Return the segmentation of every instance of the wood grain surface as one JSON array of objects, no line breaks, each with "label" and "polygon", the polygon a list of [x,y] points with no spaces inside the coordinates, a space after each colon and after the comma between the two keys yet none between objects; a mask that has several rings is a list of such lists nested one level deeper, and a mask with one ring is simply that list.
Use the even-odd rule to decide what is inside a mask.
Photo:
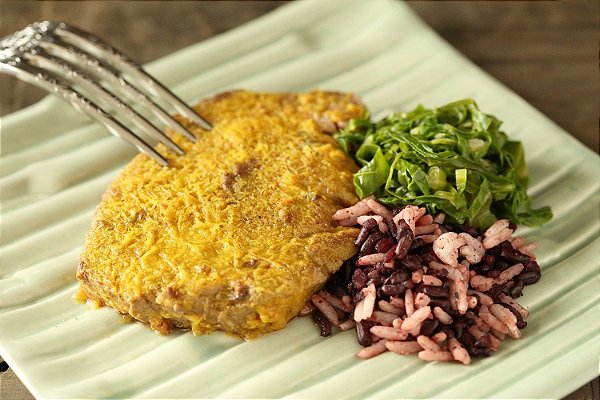
[{"label": "wood grain surface", "polygon": [[[596,0],[572,0],[568,1],[474,2],[434,2],[422,1],[409,3],[418,14],[446,40],[466,56],[517,93],[594,151],[599,152],[599,132],[600,84],[598,64],[599,6]],[[145,63],[245,23],[286,3],[282,1],[154,1],[132,2],[128,1],[44,2],[2,0],[0,4],[0,38],[34,21],[49,19],[66,21],[96,34],[127,53],[136,61]],[[0,115],[5,115],[35,102],[45,95],[41,90],[0,74]],[[0,400],[23,400],[33,398],[10,369],[0,373]],[[568,396],[567,400],[600,399],[599,380],[595,379]]]}]

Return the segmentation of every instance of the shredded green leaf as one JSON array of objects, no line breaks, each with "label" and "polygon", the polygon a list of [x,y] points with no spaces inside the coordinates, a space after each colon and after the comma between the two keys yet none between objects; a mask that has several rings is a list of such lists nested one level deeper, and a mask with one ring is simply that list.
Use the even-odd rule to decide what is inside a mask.
[{"label": "shredded green leaf", "polygon": [[466,224],[479,228],[487,228],[499,218],[507,218],[514,223],[532,226],[539,226],[553,218],[549,207],[533,209],[527,193],[528,176],[522,143],[510,140],[500,128],[502,122],[493,116],[483,113],[473,99],[465,99],[434,109],[429,109],[419,106],[409,113],[393,113],[379,122],[371,122],[369,115],[351,121],[346,128],[336,134],[336,138],[345,152],[354,158],[361,168],[354,176],[354,184],[357,194],[362,198],[373,195],[382,203],[391,206],[409,204],[426,206],[430,214],[444,212],[449,223]]}]

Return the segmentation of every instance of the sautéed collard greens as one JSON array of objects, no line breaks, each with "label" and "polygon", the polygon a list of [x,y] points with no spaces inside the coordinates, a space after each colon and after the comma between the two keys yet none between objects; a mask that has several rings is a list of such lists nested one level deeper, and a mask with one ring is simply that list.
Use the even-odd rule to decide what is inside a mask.
[{"label": "saut\u00e9ed collard greens", "polygon": [[358,195],[363,198],[373,194],[381,203],[392,207],[406,204],[425,205],[431,214],[444,212],[449,223],[467,224],[477,228],[485,228],[491,225],[499,218],[506,218],[515,223],[538,227],[553,217],[549,207],[534,209],[527,194],[528,176],[522,144],[517,141],[511,141],[500,128],[502,122],[493,116],[483,113],[473,99],[464,99],[431,110],[418,105],[412,112],[392,114],[378,122],[371,122],[369,115],[353,120],[336,137],[345,152],[353,157],[361,168],[354,176],[354,185]]}]

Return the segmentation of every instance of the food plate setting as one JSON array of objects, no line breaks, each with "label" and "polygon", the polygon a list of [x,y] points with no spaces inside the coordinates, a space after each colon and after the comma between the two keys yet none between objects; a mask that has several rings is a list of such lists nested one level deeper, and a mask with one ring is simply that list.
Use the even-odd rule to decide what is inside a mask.
[{"label": "food plate setting", "polygon": [[284,329],[247,342],[218,332],[200,337],[184,331],[161,337],[146,326],[128,321],[107,307],[93,310],[73,299],[79,287],[75,273],[92,216],[104,190],[135,154],[134,149],[53,96],[2,119],[2,163],[0,182],[2,198],[2,221],[0,285],[0,353],[36,398],[491,398],[558,398],[566,395],[598,375],[598,346],[600,342],[598,250],[600,188],[598,157],[518,96],[485,73],[441,39],[404,4],[392,0],[332,2],[310,0],[292,3],[238,28],[172,54],[145,67],[191,105],[221,91],[240,88],[263,92],[298,92],[317,88],[358,94],[376,120],[392,112],[413,110],[417,105],[433,108],[461,99],[473,98],[479,108],[503,121],[502,128],[512,140],[522,141],[529,171],[529,192],[535,207],[550,206],[554,215],[548,223],[536,228],[518,226],[517,235],[539,243],[535,253],[543,275],[538,283],[527,287],[518,301],[530,312],[520,340],[506,340],[491,357],[473,359],[472,364],[424,362],[415,355],[401,356],[388,352],[364,361],[355,356],[361,348],[352,332],[337,332],[324,339],[310,318],[296,318]]}]

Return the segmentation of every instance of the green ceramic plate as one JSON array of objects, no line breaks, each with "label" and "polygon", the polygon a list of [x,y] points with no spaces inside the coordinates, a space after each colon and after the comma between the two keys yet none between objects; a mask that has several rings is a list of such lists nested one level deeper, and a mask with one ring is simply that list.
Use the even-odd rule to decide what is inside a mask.
[{"label": "green ceramic plate", "polygon": [[220,334],[194,338],[189,332],[161,338],[142,325],[122,323],[112,310],[89,311],[71,299],[77,287],[74,277],[78,256],[95,204],[117,171],[134,155],[134,150],[58,100],[51,97],[2,120],[2,163],[0,185],[2,196],[2,260],[0,276],[0,352],[35,396],[42,398],[158,397],[163,398],[254,398],[403,398],[562,397],[598,375],[599,301],[598,249],[600,164],[598,157],[509,90],[470,63],[422,23],[405,4],[394,1],[311,1],[290,4],[256,21],[152,63],[147,68],[190,102],[227,88],[246,88],[264,91],[297,91],[316,87],[357,92],[376,115],[390,110],[407,110],[420,103],[431,107],[464,97],[475,97],[481,108],[504,120],[506,132],[524,142],[531,176],[531,192],[537,205],[551,205],[556,217],[542,229],[520,230],[528,239],[540,241],[538,254],[544,277],[519,300],[532,311],[521,341],[506,341],[498,353],[467,366],[421,362],[416,358],[386,354],[363,362],[353,357],[359,347],[350,331],[322,340],[309,319],[294,321],[284,330],[247,343]]}]

